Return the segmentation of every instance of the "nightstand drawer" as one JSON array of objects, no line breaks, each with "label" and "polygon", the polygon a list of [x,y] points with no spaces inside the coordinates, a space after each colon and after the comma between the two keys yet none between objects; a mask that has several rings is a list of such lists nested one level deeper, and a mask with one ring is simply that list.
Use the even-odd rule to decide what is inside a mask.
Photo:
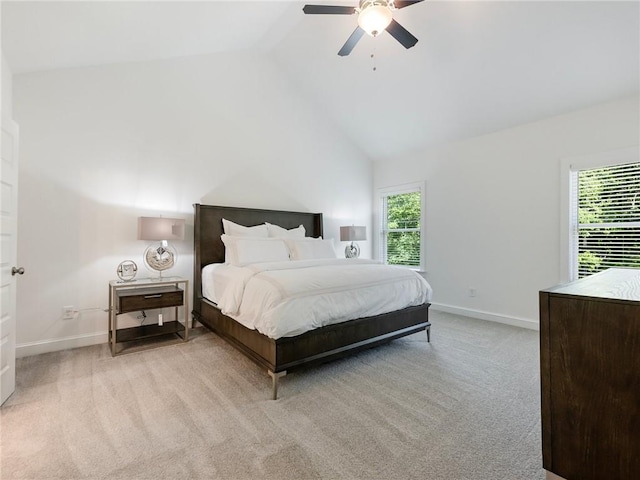
[{"label": "nightstand drawer", "polygon": [[139,288],[128,290],[117,290],[117,309],[118,313],[123,313],[160,308],[180,306],[184,304],[184,291],[176,286],[166,286],[143,289]]}]

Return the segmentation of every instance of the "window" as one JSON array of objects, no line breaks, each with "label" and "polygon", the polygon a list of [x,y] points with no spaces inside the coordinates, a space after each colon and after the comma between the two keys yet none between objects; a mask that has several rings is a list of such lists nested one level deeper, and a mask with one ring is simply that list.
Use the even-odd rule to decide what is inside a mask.
[{"label": "window", "polygon": [[379,215],[380,219],[379,226],[379,250],[380,258],[385,264],[406,266],[416,269],[424,269],[423,241],[424,189],[423,184],[413,184],[405,186],[379,190]]},{"label": "window", "polygon": [[640,268],[640,162],[611,165],[594,168],[572,169],[570,173],[570,256],[571,279],[584,277],[612,267],[631,267]]}]

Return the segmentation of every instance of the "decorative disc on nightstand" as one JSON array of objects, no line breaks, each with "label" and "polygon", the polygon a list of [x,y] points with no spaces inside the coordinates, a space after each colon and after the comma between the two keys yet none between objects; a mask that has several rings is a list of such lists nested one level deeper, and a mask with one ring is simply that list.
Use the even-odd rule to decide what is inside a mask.
[{"label": "decorative disc on nightstand", "polygon": [[125,260],[118,265],[117,270],[117,275],[121,280],[125,282],[131,281],[135,278],[138,269],[136,263],[130,260]]}]

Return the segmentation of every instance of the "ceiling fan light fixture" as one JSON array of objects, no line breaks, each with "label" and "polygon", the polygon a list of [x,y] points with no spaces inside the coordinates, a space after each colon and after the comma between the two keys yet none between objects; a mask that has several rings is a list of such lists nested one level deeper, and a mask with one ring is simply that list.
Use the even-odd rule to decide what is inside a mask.
[{"label": "ceiling fan light fixture", "polygon": [[376,36],[380,33],[385,30],[392,20],[392,12],[389,7],[387,2],[383,1],[373,1],[369,2],[361,2],[367,4],[362,7],[358,17],[358,23],[359,27],[372,37]]}]

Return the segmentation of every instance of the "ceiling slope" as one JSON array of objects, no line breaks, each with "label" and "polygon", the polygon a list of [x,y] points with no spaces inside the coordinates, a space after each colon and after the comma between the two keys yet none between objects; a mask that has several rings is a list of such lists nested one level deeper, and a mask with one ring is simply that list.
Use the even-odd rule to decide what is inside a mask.
[{"label": "ceiling slope", "polygon": [[[433,145],[496,131],[625,96],[638,94],[640,82],[640,3],[611,1],[426,1],[396,12],[393,17],[420,40],[407,51],[385,31],[375,39],[365,35],[347,58],[336,55],[358,22],[355,15],[304,15],[301,1],[258,1],[160,2],[2,2],[2,48],[14,73],[225,52],[251,50],[269,56],[316,108],[318,113],[327,117],[373,160],[389,159]],[[353,6],[354,2],[313,1],[309,2]]]}]

